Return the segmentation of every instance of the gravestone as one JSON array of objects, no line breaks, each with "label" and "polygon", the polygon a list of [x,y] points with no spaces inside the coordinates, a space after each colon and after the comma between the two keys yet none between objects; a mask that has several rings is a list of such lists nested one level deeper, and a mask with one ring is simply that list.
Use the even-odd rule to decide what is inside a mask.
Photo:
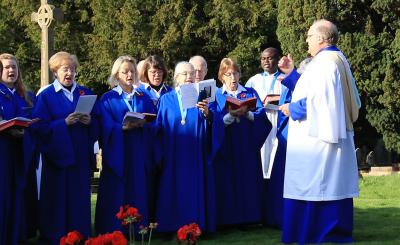
[{"label": "gravestone", "polygon": [[41,87],[48,85],[49,83],[50,72],[48,64],[49,56],[52,52],[53,42],[53,38],[51,25],[54,20],[59,21],[63,21],[63,13],[60,9],[56,8],[52,5],[49,4],[47,0],[41,0],[41,5],[37,12],[31,14],[31,20],[38,23],[41,29]]}]

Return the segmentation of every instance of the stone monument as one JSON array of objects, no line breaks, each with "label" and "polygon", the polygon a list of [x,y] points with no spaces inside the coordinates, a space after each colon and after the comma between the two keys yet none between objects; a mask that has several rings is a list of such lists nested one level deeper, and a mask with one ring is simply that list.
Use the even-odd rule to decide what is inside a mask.
[{"label": "stone monument", "polygon": [[31,14],[31,20],[38,23],[41,29],[41,87],[48,85],[49,83],[50,72],[48,64],[49,56],[52,52],[53,40],[51,25],[54,20],[59,21],[63,21],[63,13],[60,9],[56,8],[48,3],[49,1],[45,0],[41,0],[41,5],[37,12]]}]

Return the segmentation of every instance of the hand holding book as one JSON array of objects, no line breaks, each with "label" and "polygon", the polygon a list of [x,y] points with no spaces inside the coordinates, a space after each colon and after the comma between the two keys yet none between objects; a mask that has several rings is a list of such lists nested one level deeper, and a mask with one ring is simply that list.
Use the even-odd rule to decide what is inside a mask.
[{"label": "hand holding book", "polygon": [[156,116],[156,114],[150,113],[127,112],[124,117],[122,124],[123,124],[123,129],[126,130],[134,128],[143,127],[145,123],[152,122],[155,120]]}]

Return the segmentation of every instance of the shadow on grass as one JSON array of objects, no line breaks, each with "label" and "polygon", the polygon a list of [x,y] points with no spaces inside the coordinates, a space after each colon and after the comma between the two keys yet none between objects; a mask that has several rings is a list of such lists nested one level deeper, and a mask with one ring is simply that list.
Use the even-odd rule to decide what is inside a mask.
[{"label": "shadow on grass", "polygon": [[353,235],[354,241],[358,244],[400,244],[400,208],[392,207],[385,207],[379,208],[373,207],[375,208],[355,208],[354,217],[355,222]]}]

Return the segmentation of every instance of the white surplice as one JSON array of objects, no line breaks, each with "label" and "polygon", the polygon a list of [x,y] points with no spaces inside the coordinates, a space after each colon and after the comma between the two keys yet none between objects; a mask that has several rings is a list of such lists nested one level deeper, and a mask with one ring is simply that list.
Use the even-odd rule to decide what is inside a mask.
[{"label": "white surplice", "polygon": [[[260,150],[263,175],[264,178],[269,179],[270,177],[274,160],[278,142],[276,137],[277,131],[277,123],[278,115],[277,111],[268,110],[266,113],[267,117],[272,124],[272,128],[265,142]],[[278,75],[275,81],[274,86],[271,86],[277,73],[272,74],[264,73],[253,75],[248,81],[245,86],[254,88],[258,94],[261,100],[264,101],[265,97],[269,94],[282,94],[283,90],[287,89],[285,86],[281,84],[281,80],[285,77],[282,73]]]},{"label": "white surplice", "polygon": [[358,172],[355,153],[354,140],[354,132],[346,130],[344,102],[343,97],[339,71],[336,63],[329,58],[329,52],[337,52],[345,62],[347,72],[351,74],[348,62],[340,51],[322,51],[315,56],[299,79],[292,96],[292,103],[307,97],[307,115],[305,119],[298,121],[293,121],[290,117],[289,122],[284,188],[284,198],[311,201],[327,201],[358,197]]}]

